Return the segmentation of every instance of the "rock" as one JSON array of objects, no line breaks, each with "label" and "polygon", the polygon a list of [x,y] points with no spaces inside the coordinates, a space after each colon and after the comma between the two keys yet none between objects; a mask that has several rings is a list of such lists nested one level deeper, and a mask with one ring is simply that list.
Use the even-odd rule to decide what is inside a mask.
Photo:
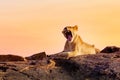
[{"label": "rock", "polygon": [[38,64],[42,66],[45,65],[47,65],[49,60],[48,60],[47,56],[45,52],[41,52],[41,53],[34,54],[31,56],[25,58],[28,60],[29,60],[29,65],[37,65]]},{"label": "rock", "polygon": [[[61,67],[53,68],[48,69],[50,68],[45,68],[45,66],[39,66],[38,64],[34,65],[32,65],[32,66],[23,62],[23,63],[16,62],[12,62],[10,63],[6,62],[0,66],[2,66],[2,67],[6,66],[6,68],[7,66],[6,71],[0,70],[0,80],[73,80],[71,76],[69,76],[67,72],[62,69]],[[28,67],[30,67],[22,71],[20,70],[25,68]]]},{"label": "rock", "polygon": [[31,79],[26,75],[16,71],[11,71],[7,73],[3,76],[3,80],[33,80]]},{"label": "rock", "polygon": [[[54,55],[46,57],[45,56],[41,58],[40,57],[36,59],[36,57],[32,58],[37,60],[32,60],[30,57],[29,61],[25,62],[26,61],[20,62],[16,61],[12,62],[0,62],[0,80],[120,80],[120,51],[115,48],[107,47],[108,50],[104,50],[112,53],[114,54],[109,54],[104,52],[104,54],[102,53],[91,55],[83,55],[75,57],[68,59],[63,58],[61,57],[57,57],[57,55]],[[55,62],[53,67],[48,68],[49,63],[47,63],[46,62],[47,60]],[[41,61],[43,61],[43,63],[46,63],[41,65],[42,62]],[[112,49],[113,50],[109,50],[108,48]]]},{"label": "rock", "polygon": [[40,52],[42,53],[33,54],[32,56],[26,57],[24,57],[28,60],[41,60],[45,58],[47,58],[47,56],[45,52]]},{"label": "rock", "polygon": [[64,70],[68,72],[70,76],[71,76],[75,79],[73,80],[120,80],[120,62],[119,64],[120,58],[120,52],[116,52],[118,53],[111,54],[103,53],[105,54],[101,53],[93,55],[86,55],[74,57],[69,59],[70,60],[66,59],[64,59],[60,58],[62,59],[58,58],[60,59],[55,58],[56,64],[57,66],[61,66]]},{"label": "rock", "polygon": [[24,58],[20,56],[14,55],[9,55],[11,54],[7,55],[0,55],[0,62],[7,61],[24,61]]},{"label": "rock", "polygon": [[48,64],[49,60],[46,58],[45,58],[41,60],[31,60],[29,61],[29,65],[38,65],[36,64],[43,66]]},{"label": "rock", "polygon": [[109,47],[105,47],[100,53],[112,53],[120,51],[120,48],[115,46],[107,46]]}]

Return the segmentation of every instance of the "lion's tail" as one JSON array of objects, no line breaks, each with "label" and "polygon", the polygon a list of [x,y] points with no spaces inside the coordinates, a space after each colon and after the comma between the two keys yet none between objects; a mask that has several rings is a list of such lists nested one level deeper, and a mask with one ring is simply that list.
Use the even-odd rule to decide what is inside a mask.
[{"label": "lion's tail", "polygon": [[100,53],[100,50],[96,48],[96,50],[95,48],[96,53]]}]

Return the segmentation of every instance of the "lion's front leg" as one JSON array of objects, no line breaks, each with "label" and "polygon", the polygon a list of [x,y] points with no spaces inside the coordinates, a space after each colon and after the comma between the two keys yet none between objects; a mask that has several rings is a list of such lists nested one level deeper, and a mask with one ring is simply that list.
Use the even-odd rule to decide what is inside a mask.
[{"label": "lion's front leg", "polygon": [[68,56],[68,52],[61,52],[57,54],[60,58],[61,57],[67,58]]},{"label": "lion's front leg", "polygon": [[61,52],[57,54],[59,57],[63,57],[69,59],[71,57],[75,57],[76,55],[76,51],[73,51],[69,52]]},{"label": "lion's front leg", "polygon": [[76,55],[76,51],[70,51],[72,52],[67,52],[68,56],[67,57],[68,60],[70,57],[75,57]]}]

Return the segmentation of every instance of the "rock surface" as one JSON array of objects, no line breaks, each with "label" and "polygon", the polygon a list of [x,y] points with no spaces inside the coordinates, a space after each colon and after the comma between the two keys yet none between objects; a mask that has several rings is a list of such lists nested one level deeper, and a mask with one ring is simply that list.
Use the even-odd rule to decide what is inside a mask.
[{"label": "rock surface", "polygon": [[120,48],[115,46],[108,46],[104,48],[101,52],[102,53],[112,53],[120,51]]},{"label": "rock surface", "polygon": [[0,55],[0,61],[24,61],[24,57],[19,56],[15,55],[14,55],[8,54],[10,55]]},{"label": "rock surface", "polygon": [[42,59],[47,57],[46,53],[44,52],[39,52],[41,53],[37,53],[32,55],[28,57],[24,57],[28,60],[42,60]]},{"label": "rock surface", "polygon": [[[119,50],[117,51],[110,52],[110,54],[106,53],[105,52],[106,49],[105,48],[103,53],[99,53],[94,55],[87,55],[79,56],[68,59],[63,58],[54,56],[52,54],[52,61],[50,57],[50,56],[45,59],[41,60],[30,60],[26,62],[22,61],[16,61],[12,62],[14,61],[4,62],[0,62],[0,80],[120,80],[120,52]],[[41,65],[41,61],[43,61],[44,65]],[[114,48],[109,47],[109,48],[114,49]]]}]

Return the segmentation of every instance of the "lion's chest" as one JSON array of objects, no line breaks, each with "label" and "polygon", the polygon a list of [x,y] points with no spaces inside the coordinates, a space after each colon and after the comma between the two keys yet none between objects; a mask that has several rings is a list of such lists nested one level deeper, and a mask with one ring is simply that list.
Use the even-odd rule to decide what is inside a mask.
[{"label": "lion's chest", "polygon": [[69,51],[74,51],[75,49],[75,44],[73,43],[69,43],[68,46]]}]

